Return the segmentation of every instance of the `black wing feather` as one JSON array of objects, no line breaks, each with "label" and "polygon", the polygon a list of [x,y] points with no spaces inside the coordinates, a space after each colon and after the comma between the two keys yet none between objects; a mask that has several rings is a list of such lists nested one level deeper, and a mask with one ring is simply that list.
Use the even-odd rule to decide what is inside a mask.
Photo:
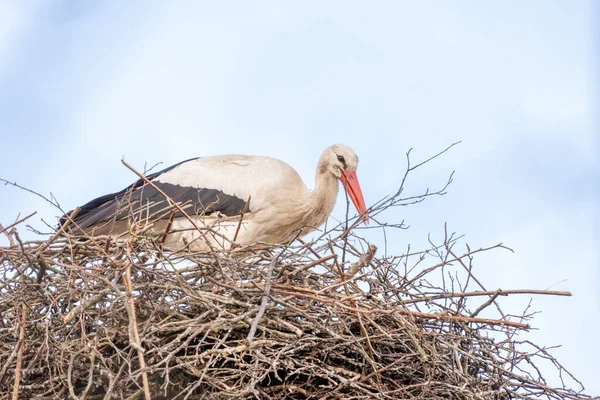
[{"label": "black wing feather", "polygon": [[[120,191],[102,196],[90,201],[81,207],[79,213],[75,216],[74,221],[79,228],[84,229],[113,220],[124,220],[130,218],[137,220],[170,218],[174,211],[176,216],[182,216],[180,212],[170,205],[166,198],[152,186],[140,179],[132,185]],[[179,185],[155,181],[152,183],[168,195],[170,199],[180,205],[185,204],[183,208],[188,215],[206,215],[217,212],[226,216],[240,215],[246,205],[246,200],[225,193],[219,190],[208,188],[183,187]],[[150,181],[186,162],[198,159],[194,158],[176,164],[155,173],[145,176]],[[60,219],[60,224],[63,225],[71,211]]]}]

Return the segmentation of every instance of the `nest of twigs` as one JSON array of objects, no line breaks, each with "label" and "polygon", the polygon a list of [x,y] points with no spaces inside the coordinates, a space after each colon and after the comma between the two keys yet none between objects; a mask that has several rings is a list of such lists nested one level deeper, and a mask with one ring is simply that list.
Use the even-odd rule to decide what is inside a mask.
[{"label": "nest of twigs", "polygon": [[[65,239],[23,243],[16,239],[13,246],[0,248],[0,398],[116,399],[135,398],[172,399],[514,399],[518,398],[589,399],[564,384],[553,387],[541,372],[563,377],[569,374],[544,349],[517,339],[517,332],[528,329],[527,314],[512,320],[496,307],[499,296],[533,292],[529,291],[487,292],[481,289],[452,291],[435,283],[443,269],[455,268],[472,277],[470,259],[483,248],[456,257],[451,238],[430,250],[392,257],[379,257],[362,239],[341,234],[334,239],[267,250],[207,254],[163,253],[155,242],[139,237],[120,244],[100,239],[81,241]],[[493,309],[498,318],[481,318],[482,313]],[[547,359],[552,367],[537,368]],[[543,294],[566,294],[558,292],[537,292]]]}]

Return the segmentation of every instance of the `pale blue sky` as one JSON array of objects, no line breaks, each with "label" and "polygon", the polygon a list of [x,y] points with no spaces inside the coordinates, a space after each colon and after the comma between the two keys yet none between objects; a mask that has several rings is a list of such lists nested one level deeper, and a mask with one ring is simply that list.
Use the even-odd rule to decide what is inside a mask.
[{"label": "pale blue sky", "polygon": [[[311,187],[316,161],[324,147],[340,141],[352,146],[360,157],[359,176],[368,205],[396,189],[404,168],[404,153],[411,147],[417,160],[461,139],[462,145],[413,176],[407,189],[412,192],[437,185],[456,169],[455,181],[447,196],[382,215],[389,223],[405,219],[413,228],[391,235],[390,250],[400,252],[411,242],[416,247],[426,242],[427,232],[440,238],[445,221],[475,248],[503,241],[517,251],[480,257],[479,276],[491,288],[553,288],[573,291],[573,298],[533,298],[533,308],[541,311],[532,324],[539,329],[526,336],[543,345],[564,345],[554,353],[582,380],[592,394],[600,394],[597,336],[600,326],[600,284],[598,246],[599,157],[597,82],[598,17],[591,1],[552,2],[544,1],[464,1],[296,2],[30,1],[0,0],[0,176],[45,193],[52,192],[67,209],[107,192],[120,189],[136,178],[119,163],[122,157],[139,168],[161,161],[168,164],[194,156],[230,153],[274,155],[294,165]],[[58,213],[33,196],[0,185],[0,223],[10,224],[19,213],[36,211],[50,223]],[[530,298],[503,299],[504,306],[517,314]],[[341,206],[333,214],[342,217]]]}]

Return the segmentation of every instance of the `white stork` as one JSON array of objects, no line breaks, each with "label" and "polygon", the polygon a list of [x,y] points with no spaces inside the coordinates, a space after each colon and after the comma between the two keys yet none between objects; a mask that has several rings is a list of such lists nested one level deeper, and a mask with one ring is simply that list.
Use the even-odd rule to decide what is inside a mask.
[{"label": "white stork", "polygon": [[[202,251],[231,248],[233,243],[244,246],[261,243],[270,244],[284,243],[314,230],[324,223],[332,211],[338,194],[338,180],[341,181],[358,212],[366,223],[369,219],[356,173],[358,158],[352,149],[342,143],[328,147],[322,154],[317,165],[314,191],[309,191],[297,172],[285,162],[269,157],[241,155],[225,155],[190,159],[149,175],[123,190],[97,198],[84,205],[69,224],[69,231],[74,234],[101,235],[127,235],[134,226],[152,225],[144,231],[163,238],[165,248],[175,250],[187,247],[190,251]],[[61,219],[61,225],[69,219],[66,213]],[[177,203],[181,208],[174,208],[171,201]]]}]

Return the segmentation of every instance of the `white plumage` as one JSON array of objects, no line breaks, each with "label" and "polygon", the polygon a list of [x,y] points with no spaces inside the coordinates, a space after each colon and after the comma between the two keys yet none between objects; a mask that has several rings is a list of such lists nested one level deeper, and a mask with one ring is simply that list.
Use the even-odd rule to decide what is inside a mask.
[{"label": "white plumage", "polygon": [[[328,147],[321,156],[317,166],[314,189],[310,192],[295,170],[284,162],[270,157],[239,155],[214,156],[188,160],[146,177],[150,184],[141,179],[122,191],[103,196],[88,202],[68,225],[71,233],[95,236],[100,235],[124,236],[139,228],[162,238],[165,248],[172,250],[187,248],[192,251],[221,250],[231,248],[234,243],[241,246],[284,243],[314,230],[324,223],[334,207],[338,192],[338,179],[343,183],[356,208],[367,222],[368,216],[355,171],[358,165],[358,157],[349,147],[339,144]],[[162,193],[181,206],[187,216],[179,212]],[[65,223],[68,218],[65,214],[60,223]]]}]

